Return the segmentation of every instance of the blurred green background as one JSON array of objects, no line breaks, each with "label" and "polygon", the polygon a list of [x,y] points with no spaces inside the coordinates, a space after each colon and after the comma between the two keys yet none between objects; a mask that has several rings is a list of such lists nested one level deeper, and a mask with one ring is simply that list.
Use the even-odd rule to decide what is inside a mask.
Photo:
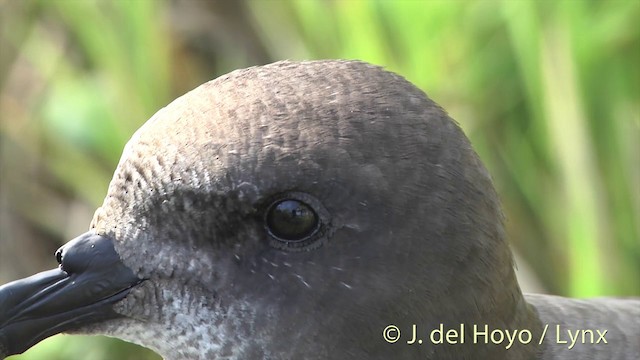
[{"label": "blurred green background", "polygon": [[[491,172],[503,201],[510,241],[519,255],[519,268],[531,268],[538,284],[527,282],[525,289],[572,296],[640,295],[640,5],[640,1],[354,1],[265,1],[172,1],[150,0],[114,1],[34,1],[0,0],[0,284],[56,266],[53,251],[65,242],[86,230],[95,208],[100,205],[125,142],[146,119],[171,100],[202,83],[234,69],[285,59],[347,58],[365,60],[398,72],[423,89],[460,123]],[[159,359],[154,353],[123,342],[100,337],[56,336],[15,359]]]}]

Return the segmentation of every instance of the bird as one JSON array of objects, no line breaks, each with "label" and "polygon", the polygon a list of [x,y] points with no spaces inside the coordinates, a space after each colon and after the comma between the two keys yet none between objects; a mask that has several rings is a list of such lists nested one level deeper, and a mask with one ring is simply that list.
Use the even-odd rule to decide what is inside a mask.
[{"label": "bird", "polygon": [[375,65],[355,60],[317,60],[313,61],[283,61],[234,71],[208,82],[183,95],[153,115],[127,142],[102,205],[96,210],[88,231],[64,245],[54,254],[59,267],[0,286],[0,359],[23,352],[45,338],[61,332],[112,336],[150,348],[166,359],[310,359],[540,359],[640,359],[640,298],[573,299],[550,295],[524,294],[517,281],[500,203],[489,173],[458,124],[420,89],[399,75]]}]

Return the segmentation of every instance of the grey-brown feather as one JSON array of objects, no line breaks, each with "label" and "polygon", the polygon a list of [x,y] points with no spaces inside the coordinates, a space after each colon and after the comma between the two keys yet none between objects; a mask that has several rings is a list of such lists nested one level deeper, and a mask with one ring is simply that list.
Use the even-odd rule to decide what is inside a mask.
[{"label": "grey-brown feather", "polygon": [[525,298],[530,304],[534,305],[542,323],[549,326],[545,341],[544,360],[578,359],[589,360],[603,359],[618,360],[640,359],[640,299],[628,299],[602,298],[585,300],[581,299],[572,299],[548,295],[526,294]]}]

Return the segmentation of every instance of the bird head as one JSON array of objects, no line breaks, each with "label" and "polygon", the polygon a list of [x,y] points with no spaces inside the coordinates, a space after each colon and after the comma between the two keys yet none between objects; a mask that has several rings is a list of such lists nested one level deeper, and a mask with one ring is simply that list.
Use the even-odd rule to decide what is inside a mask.
[{"label": "bird head", "polygon": [[[519,308],[525,307],[512,267],[512,257],[505,240],[499,203],[489,176],[458,125],[419,89],[398,75],[358,61],[315,61],[311,62],[283,62],[235,71],[200,86],[160,110],[135,133],[125,148],[102,206],[96,210],[89,232],[60,248],[54,280],[39,280],[36,289],[49,288],[65,277],[81,276],[87,290],[71,297],[68,288],[46,290],[61,303],[51,311],[59,318],[54,325],[44,320],[22,332],[28,339],[4,352],[22,351],[44,337],[60,331],[111,335],[149,347],[168,358],[244,359],[329,358],[357,359],[423,355],[438,358],[464,356],[464,351],[391,344],[381,336],[390,323],[406,331],[405,344],[412,324],[431,329],[439,324],[488,323],[503,327],[518,321]],[[19,301],[5,289],[0,288],[0,298],[15,315],[0,314],[0,348],[16,335],[18,326],[42,311],[16,303],[32,300],[41,310],[51,299],[25,290]],[[32,289],[34,281],[20,281],[12,289]],[[91,309],[91,317],[77,309]]]}]

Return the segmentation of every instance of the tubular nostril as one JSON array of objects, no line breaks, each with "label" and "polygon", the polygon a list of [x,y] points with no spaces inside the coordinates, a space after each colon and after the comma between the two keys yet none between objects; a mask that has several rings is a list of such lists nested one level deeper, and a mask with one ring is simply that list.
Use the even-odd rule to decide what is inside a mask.
[{"label": "tubular nostril", "polygon": [[60,266],[62,263],[62,249],[58,249],[55,254],[56,260]]}]

